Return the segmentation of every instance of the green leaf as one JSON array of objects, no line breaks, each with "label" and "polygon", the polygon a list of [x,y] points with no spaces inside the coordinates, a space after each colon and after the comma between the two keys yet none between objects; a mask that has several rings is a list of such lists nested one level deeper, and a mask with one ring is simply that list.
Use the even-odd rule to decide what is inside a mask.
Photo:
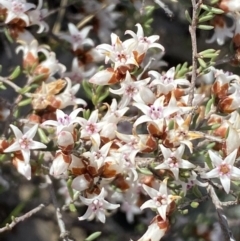
[{"label": "green leaf", "polygon": [[27,99],[26,99],[18,103],[18,106],[25,106],[29,104],[31,104],[32,100],[33,99],[29,98]]},{"label": "green leaf", "polygon": [[211,99],[209,99],[209,101],[207,103],[205,110],[205,115],[207,115],[209,113],[214,102],[214,98],[213,95]]},{"label": "green leaf", "polygon": [[199,203],[197,202],[191,202],[191,207],[193,208],[197,208],[199,205]]},{"label": "green leaf", "polygon": [[214,29],[214,26],[206,25],[197,25],[198,30],[199,29],[206,30],[210,30]]},{"label": "green leaf", "polygon": [[189,10],[185,10],[185,16],[189,23],[191,24],[192,22],[192,20],[188,11]]},{"label": "green leaf", "polygon": [[199,18],[198,23],[200,23],[211,20],[212,19],[216,16],[214,15],[210,14]]},{"label": "green leaf", "polygon": [[203,59],[199,58],[198,57],[198,61],[201,67],[206,68],[207,68],[207,64]]},{"label": "green leaf", "polygon": [[38,128],[38,130],[37,131],[41,141],[42,142],[46,144],[47,142],[48,144],[50,140],[49,139],[46,134],[43,130],[44,129]]},{"label": "green leaf", "polygon": [[101,232],[99,231],[97,232],[96,232],[92,234],[85,239],[85,241],[92,241],[99,237],[101,234]]},{"label": "green leaf", "polygon": [[9,77],[10,80],[12,80],[18,77],[21,72],[21,70],[20,66],[17,66]]},{"label": "green leaf", "polygon": [[225,12],[223,10],[213,7],[205,5],[206,4],[201,4],[201,8],[209,12],[216,14],[222,14]]},{"label": "green leaf", "polygon": [[82,81],[82,85],[84,90],[86,94],[89,99],[92,99],[92,96],[93,94],[91,85],[87,82],[89,81],[84,81],[86,80]]}]

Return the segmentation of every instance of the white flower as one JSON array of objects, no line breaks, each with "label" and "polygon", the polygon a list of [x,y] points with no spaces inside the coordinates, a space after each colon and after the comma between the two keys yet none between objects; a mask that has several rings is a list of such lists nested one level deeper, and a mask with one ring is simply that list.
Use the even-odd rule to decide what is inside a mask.
[{"label": "white flower", "polygon": [[169,224],[168,220],[162,220],[162,219],[158,214],[151,222],[151,223],[148,227],[147,231],[145,233],[138,241],[157,241],[161,240],[161,239],[165,234],[168,229],[169,225]]},{"label": "white flower", "polygon": [[49,125],[56,126],[57,128],[57,135],[60,131],[65,130],[67,130],[71,132],[73,129],[73,124],[79,122],[77,115],[79,114],[79,112],[83,110],[82,108],[78,108],[71,112],[70,115],[65,114],[62,110],[58,109],[56,111],[56,117],[57,121],[52,120],[48,120],[42,123],[42,125]]},{"label": "white flower", "polygon": [[92,26],[88,26],[84,28],[80,31],[78,29],[74,24],[70,23],[69,22],[68,27],[70,33],[70,37],[69,34],[65,34],[61,33],[59,36],[59,38],[63,39],[72,44],[72,47],[74,51],[83,46],[86,45],[94,46],[94,43],[92,39],[88,38],[87,37],[87,36],[89,32],[92,28]]},{"label": "white flower", "polygon": [[166,217],[169,206],[171,204],[172,200],[172,195],[170,195],[168,194],[167,183],[165,179],[160,185],[159,190],[154,189],[144,184],[143,185],[144,190],[146,191],[151,198],[151,199],[145,202],[140,208],[141,209],[149,208],[156,209],[163,220],[166,220]]},{"label": "white flower", "polygon": [[87,120],[83,118],[79,117],[79,122],[82,127],[81,134],[81,138],[86,138],[90,139],[91,138],[96,142],[99,147],[100,143],[100,137],[99,133],[102,128],[105,122],[97,123],[98,119],[98,110],[96,110],[92,112],[88,120]]},{"label": "white flower", "polygon": [[136,24],[137,28],[138,28],[137,33],[132,32],[134,31],[128,30],[124,33],[126,34],[130,34],[133,38],[126,41],[132,42],[133,41],[136,46],[136,50],[141,54],[145,53],[149,48],[153,48],[153,47],[161,49],[164,53],[165,49],[164,48],[161,44],[158,43],[155,43],[155,41],[159,40],[159,36],[157,35],[153,35],[149,37],[144,36],[143,28],[142,27],[140,23]]},{"label": "white flower", "polygon": [[175,70],[174,66],[173,68],[172,66],[166,73],[162,75],[156,71],[149,71],[149,74],[153,76],[154,78],[155,79],[151,82],[150,87],[155,86],[157,86],[158,94],[162,94],[166,95],[167,94],[178,87],[176,86],[179,85],[189,86],[190,82],[188,80],[184,79],[178,79],[174,80]]},{"label": "white flower", "polygon": [[111,89],[110,87],[109,91],[117,95],[122,95],[121,101],[119,104],[119,108],[121,108],[121,109],[127,106],[133,98],[136,101],[140,99],[139,93],[142,86],[146,86],[147,84],[150,80],[150,78],[144,79],[145,80],[134,81],[131,76],[129,72],[127,70],[125,79],[121,84],[121,88],[117,90]]},{"label": "white flower", "polygon": [[24,159],[25,163],[28,164],[30,160],[30,150],[33,149],[42,149],[47,147],[47,146],[40,142],[34,141],[32,139],[35,135],[37,131],[38,127],[38,125],[36,124],[25,133],[23,134],[16,126],[12,125],[9,126],[12,128],[12,129],[16,138],[15,142],[3,151],[6,152],[10,152],[21,151]]},{"label": "white flower", "polygon": [[80,88],[80,84],[74,84],[76,85],[72,86],[72,81],[67,77],[65,77],[67,84],[67,85],[63,92],[56,96],[56,99],[60,101],[61,103],[60,107],[61,109],[66,107],[70,105],[81,105],[85,106],[87,105],[86,101],[80,98],[78,98],[75,96],[79,90]]},{"label": "white flower", "polygon": [[177,103],[175,98],[172,94],[172,96],[167,106],[164,106],[164,104],[165,96],[162,96],[156,99],[152,105],[148,105],[141,103],[134,103],[133,105],[135,106],[142,111],[145,115],[140,116],[136,121],[135,120],[134,127],[135,127],[145,122],[153,122],[158,125],[162,125],[160,124],[163,120],[163,119],[167,118],[172,114],[179,111],[180,109],[177,105]]},{"label": "white flower", "polygon": [[234,178],[240,178],[240,169],[237,169],[239,168],[233,166],[236,159],[236,157],[238,149],[235,149],[234,151],[227,156],[224,160],[219,156],[213,152],[214,151],[209,150],[209,155],[213,165],[216,167],[210,171],[210,172],[202,174],[201,177],[204,178],[220,178],[221,183],[226,193],[229,193],[230,189],[231,179]]},{"label": "white flower", "polygon": [[26,1],[22,0],[10,0],[12,1],[6,0],[1,0],[0,3],[1,4],[8,10],[7,15],[7,19],[6,17],[5,23],[9,23],[11,21],[16,18],[20,18],[21,19],[25,22],[28,27],[29,24],[29,18],[26,13],[26,12],[32,8],[36,8],[36,5],[31,3],[26,3]]},{"label": "white flower", "polygon": [[179,168],[187,169],[196,167],[188,161],[181,158],[184,152],[185,148],[186,147],[182,144],[174,151],[168,148],[166,148],[162,145],[160,145],[161,150],[164,157],[164,162],[155,167],[155,169],[167,169],[171,170],[174,175],[175,179],[178,180],[179,176]]},{"label": "white flower", "polygon": [[79,217],[79,220],[84,220],[89,218],[93,215],[97,217],[102,223],[105,223],[105,218],[106,220],[105,213],[106,209],[108,209],[112,210],[117,208],[121,205],[117,204],[112,204],[105,200],[104,199],[104,189],[103,187],[99,195],[90,199],[80,196],[81,201],[86,205],[88,205],[88,208],[86,212],[83,216]]},{"label": "white flower", "polygon": [[206,40],[206,43],[212,43],[216,40],[219,45],[223,45],[225,43],[225,39],[230,38],[232,38],[234,34],[233,35],[233,31],[235,28],[235,24],[231,25],[233,26],[228,27],[225,19],[223,18],[226,16],[218,16],[218,15],[214,18],[213,23],[214,29],[214,33],[212,37],[210,39]]}]

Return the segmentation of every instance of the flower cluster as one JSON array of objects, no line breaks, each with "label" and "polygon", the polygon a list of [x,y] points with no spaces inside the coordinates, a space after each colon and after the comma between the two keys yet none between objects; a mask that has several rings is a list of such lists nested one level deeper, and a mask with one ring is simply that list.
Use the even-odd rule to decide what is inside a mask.
[{"label": "flower cluster", "polygon": [[[126,214],[126,218],[129,223],[146,208],[150,208],[154,213],[154,217],[146,232],[138,241],[160,240],[171,226],[171,216],[182,208],[194,194],[194,200],[204,201],[203,193],[211,187],[219,185],[226,194],[230,194],[234,188],[232,181],[240,181],[240,171],[238,163],[240,143],[240,76],[217,69],[212,66],[218,52],[212,49],[196,53],[194,66],[180,65],[162,71],[152,66],[159,66],[158,60],[145,64],[149,50],[159,52],[162,56],[166,49],[157,41],[161,38],[157,35],[146,36],[144,27],[141,23],[136,23],[137,31],[127,30],[123,41],[115,32],[110,34],[111,44],[101,43],[95,47],[95,39],[90,37],[92,31],[96,31],[95,26],[89,25],[79,29],[77,25],[68,22],[68,33],[61,31],[56,33],[56,37],[69,45],[73,55],[72,68],[68,73],[48,44],[40,44],[26,28],[32,25],[39,25],[38,33],[48,30],[48,26],[43,20],[47,13],[47,9],[42,9],[42,0],[36,5],[24,1],[0,0],[0,6],[4,23],[12,27],[17,25],[20,29],[14,39],[19,43],[15,53],[23,52],[22,68],[27,80],[27,85],[21,89],[12,81],[19,69],[16,69],[8,78],[0,78],[1,85],[8,85],[14,88],[20,96],[16,106],[30,105],[31,113],[25,118],[21,118],[15,109],[0,103],[0,120],[14,120],[6,130],[0,141],[0,154],[5,158],[10,158],[19,173],[29,180],[35,175],[50,175],[56,179],[64,180],[63,185],[67,185],[69,194],[64,193],[69,206],[81,203],[86,206],[86,212],[80,214],[79,220],[91,220],[95,218],[104,224],[107,216],[114,213],[118,208]],[[207,11],[215,11],[217,15],[207,12],[202,15],[213,24],[215,32],[209,42],[217,41],[219,45],[224,44],[227,37],[233,38],[233,49],[237,53],[240,47],[239,40],[239,16],[232,12],[240,7],[238,1],[222,0],[209,8],[201,3],[200,8]],[[101,4],[84,1],[85,5],[82,12],[97,13],[94,18],[107,21],[101,13],[116,19],[121,15],[114,15],[114,3],[110,4],[100,13]],[[234,25],[228,27],[222,12],[229,12],[234,19]],[[104,60],[106,66],[97,71],[97,64]],[[85,100],[80,97],[80,90],[85,93],[89,100]],[[110,22],[106,29],[107,34],[114,24]],[[99,34],[99,39],[105,39],[106,35]],[[79,13],[76,18],[82,18]],[[204,59],[210,59],[208,64]]]}]

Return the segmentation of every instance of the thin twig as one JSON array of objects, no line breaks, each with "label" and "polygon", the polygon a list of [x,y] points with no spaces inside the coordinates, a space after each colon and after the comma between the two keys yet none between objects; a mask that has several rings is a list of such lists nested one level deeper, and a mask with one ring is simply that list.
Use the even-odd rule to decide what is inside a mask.
[{"label": "thin twig", "polygon": [[207,192],[208,190],[209,196],[210,196],[215,207],[218,215],[219,223],[221,227],[221,229],[225,239],[223,240],[228,241],[235,241],[235,240],[229,227],[227,219],[223,212],[222,205],[222,204],[218,198],[218,197],[216,194],[213,186],[209,184],[207,187]]},{"label": "thin twig", "polygon": [[197,4],[196,0],[191,0],[192,2],[192,22],[190,26],[189,25],[189,30],[191,38],[192,48],[192,73],[190,90],[189,92],[188,105],[191,106],[194,98],[194,93],[195,85],[197,77],[197,47],[196,30],[198,22],[197,13],[200,6],[202,2],[201,0],[197,1],[199,2]]},{"label": "thin twig", "polygon": [[23,221],[27,219],[28,218],[29,218],[34,214],[38,212],[44,207],[46,206],[44,204],[40,204],[39,206],[35,208],[23,215],[19,217],[14,217],[12,222],[11,223],[6,225],[5,227],[1,228],[0,229],[0,233],[10,230],[18,223]]},{"label": "thin twig", "polygon": [[[52,182],[49,185],[49,189],[52,201],[53,204],[55,209],[57,221],[60,231],[60,238],[64,241],[71,241],[73,240],[69,238],[69,231],[66,230],[65,224],[63,220],[62,216],[57,200],[55,193],[55,191]],[[51,180],[49,176],[49,183],[50,181]]]}]

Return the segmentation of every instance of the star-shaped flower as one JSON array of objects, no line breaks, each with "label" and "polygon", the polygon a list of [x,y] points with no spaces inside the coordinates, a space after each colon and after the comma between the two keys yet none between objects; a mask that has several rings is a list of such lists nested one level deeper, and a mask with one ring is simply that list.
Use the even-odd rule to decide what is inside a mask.
[{"label": "star-shaped flower", "polygon": [[196,167],[188,161],[181,158],[184,152],[185,147],[182,143],[175,151],[173,151],[168,148],[166,148],[162,145],[160,145],[161,150],[164,157],[164,162],[155,167],[155,169],[169,169],[173,174],[176,180],[178,180],[179,176],[179,168],[187,169]]},{"label": "star-shaped flower", "polygon": [[16,126],[12,125],[10,125],[10,126],[13,131],[16,138],[15,142],[3,151],[6,153],[9,152],[21,151],[24,159],[25,163],[28,164],[30,160],[30,150],[41,149],[46,148],[47,146],[40,142],[35,141],[34,142],[32,138],[34,137],[36,133],[38,128],[38,124],[36,124],[25,133],[23,134]]},{"label": "star-shaped flower", "polygon": [[105,200],[104,197],[104,189],[103,187],[99,195],[92,198],[87,198],[80,196],[81,201],[86,205],[88,205],[88,208],[86,212],[83,216],[79,217],[79,220],[84,220],[89,218],[93,215],[94,215],[103,223],[105,223],[105,218],[106,220],[105,214],[105,210],[108,209],[112,210],[117,208],[121,205],[117,204],[112,204]]},{"label": "star-shaped flower", "polygon": [[237,169],[239,168],[233,166],[236,159],[236,157],[238,149],[235,149],[234,151],[227,156],[224,160],[218,155],[213,152],[214,151],[209,150],[209,155],[213,165],[216,167],[210,171],[210,172],[202,174],[201,177],[204,178],[220,178],[221,183],[226,193],[229,193],[230,189],[231,179],[234,178],[239,178],[240,176],[240,169]]}]

